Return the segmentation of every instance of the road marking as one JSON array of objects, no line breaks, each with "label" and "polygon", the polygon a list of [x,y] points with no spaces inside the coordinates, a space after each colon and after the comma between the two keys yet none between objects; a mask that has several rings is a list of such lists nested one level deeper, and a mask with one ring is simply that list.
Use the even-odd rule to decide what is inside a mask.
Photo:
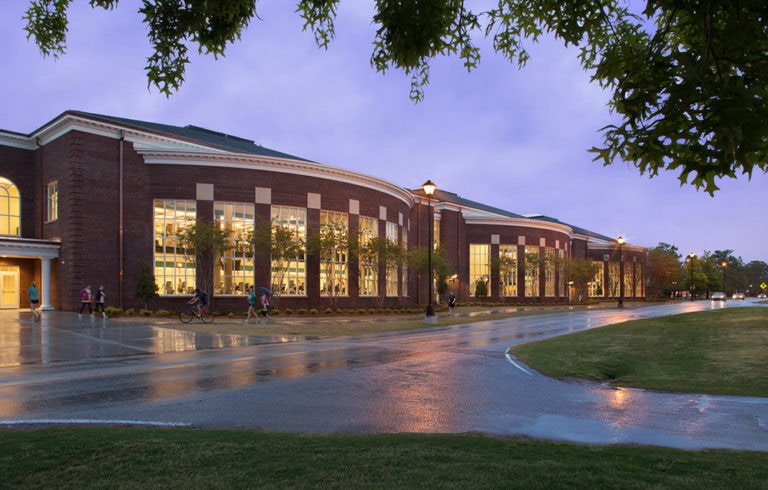
[{"label": "road marking", "polygon": [[529,375],[532,376],[532,373],[528,371],[514,361],[509,353],[508,352],[505,356],[507,360],[507,361],[520,370]]}]

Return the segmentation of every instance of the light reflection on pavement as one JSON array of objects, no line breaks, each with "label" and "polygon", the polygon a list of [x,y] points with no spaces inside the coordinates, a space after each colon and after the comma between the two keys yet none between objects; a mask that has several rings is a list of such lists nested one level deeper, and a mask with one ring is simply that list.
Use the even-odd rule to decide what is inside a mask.
[{"label": "light reflection on pavement", "polygon": [[207,427],[259,427],[269,430],[318,433],[382,433],[405,432],[458,433],[473,431],[587,443],[638,443],[683,448],[734,448],[768,451],[768,399],[663,393],[549,379],[524,366],[520,370],[505,360],[505,352],[510,345],[624,321],[719,307],[723,304],[699,301],[630,309],[550,313],[398,333],[320,340],[229,335],[196,335],[137,322],[106,326],[76,320],[72,314],[52,313],[38,326],[5,314],[0,315],[0,425],[47,421],[115,421]]}]

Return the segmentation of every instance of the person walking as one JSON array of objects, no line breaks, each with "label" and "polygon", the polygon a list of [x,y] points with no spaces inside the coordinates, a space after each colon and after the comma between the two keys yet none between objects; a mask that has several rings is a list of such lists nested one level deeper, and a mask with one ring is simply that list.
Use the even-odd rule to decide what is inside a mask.
[{"label": "person walking", "polygon": [[92,318],[94,317],[92,303],[93,297],[90,284],[88,285],[80,291],[81,297],[81,305],[78,317],[82,316],[82,314],[86,306],[87,306],[89,313]]},{"label": "person walking", "polygon": [[248,292],[247,296],[248,310],[247,318],[243,323],[248,323],[253,316],[254,320],[256,318],[255,307],[256,296],[253,284],[251,285]]},{"label": "person walking", "polygon": [[105,312],[105,298],[104,285],[100,285],[95,295],[95,305],[94,312],[97,313],[101,310],[103,317],[103,319],[107,319],[107,316]]},{"label": "person walking", "polygon": [[33,321],[36,321],[40,320],[40,314],[38,310],[39,298],[39,294],[37,286],[35,281],[32,281],[28,289],[28,294],[30,302],[30,309],[33,315]]},{"label": "person walking", "polygon": [[263,319],[260,323],[264,324],[265,323],[272,319],[271,318],[268,313],[270,304],[269,299],[269,295],[264,291],[261,297],[261,314]]},{"label": "person walking", "polygon": [[452,316],[454,315],[455,304],[456,302],[456,298],[453,292],[454,291],[450,291],[448,301],[449,315]]}]

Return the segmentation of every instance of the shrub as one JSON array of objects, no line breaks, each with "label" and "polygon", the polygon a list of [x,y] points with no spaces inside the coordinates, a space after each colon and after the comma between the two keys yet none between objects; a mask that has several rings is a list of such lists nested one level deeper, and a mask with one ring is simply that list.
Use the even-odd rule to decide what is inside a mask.
[{"label": "shrub", "polygon": [[344,312],[345,311],[341,308],[337,308],[336,313],[339,314],[343,314]]},{"label": "shrub", "polygon": [[366,314],[367,310],[364,308],[359,308],[357,311],[357,313],[362,314],[362,315]]},{"label": "shrub", "polygon": [[122,310],[119,308],[109,306],[105,308],[105,313],[106,311],[107,315],[112,316],[122,313]]},{"label": "shrub", "polygon": [[332,308],[328,307],[324,310],[325,314],[332,314],[334,312]]},{"label": "shrub", "polygon": [[[161,316],[168,316],[170,315],[170,311],[168,310],[162,309],[156,311],[155,314]],[[150,311],[151,313],[151,310]]]},{"label": "shrub", "polygon": [[375,308],[369,308],[368,313],[369,313],[373,315],[375,315],[377,313],[377,309]]},{"label": "shrub", "polygon": [[307,309],[305,308],[299,308],[297,311],[297,312],[299,315],[303,315],[307,313]]},{"label": "shrub", "polygon": [[125,311],[126,316],[127,315],[133,315],[135,314],[135,310],[134,308],[130,308]]},{"label": "shrub", "polygon": [[142,309],[141,308],[140,313],[145,316],[149,316],[152,314],[152,310],[148,309]]},{"label": "shrub", "polygon": [[293,312],[293,310],[289,308],[287,308],[283,310],[284,313],[288,315],[292,314]]},{"label": "shrub", "polygon": [[309,311],[310,314],[313,315],[317,315],[318,311],[316,308],[311,308]]}]

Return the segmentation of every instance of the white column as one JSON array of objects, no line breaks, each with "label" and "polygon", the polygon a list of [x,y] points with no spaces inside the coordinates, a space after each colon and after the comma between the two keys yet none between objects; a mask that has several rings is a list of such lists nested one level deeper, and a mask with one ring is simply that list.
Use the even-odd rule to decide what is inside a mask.
[{"label": "white column", "polygon": [[41,282],[40,286],[41,298],[41,303],[40,310],[54,310],[54,308],[51,304],[50,300],[51,296],[51,259],[46,258],[42,258],[41,271]]}]

